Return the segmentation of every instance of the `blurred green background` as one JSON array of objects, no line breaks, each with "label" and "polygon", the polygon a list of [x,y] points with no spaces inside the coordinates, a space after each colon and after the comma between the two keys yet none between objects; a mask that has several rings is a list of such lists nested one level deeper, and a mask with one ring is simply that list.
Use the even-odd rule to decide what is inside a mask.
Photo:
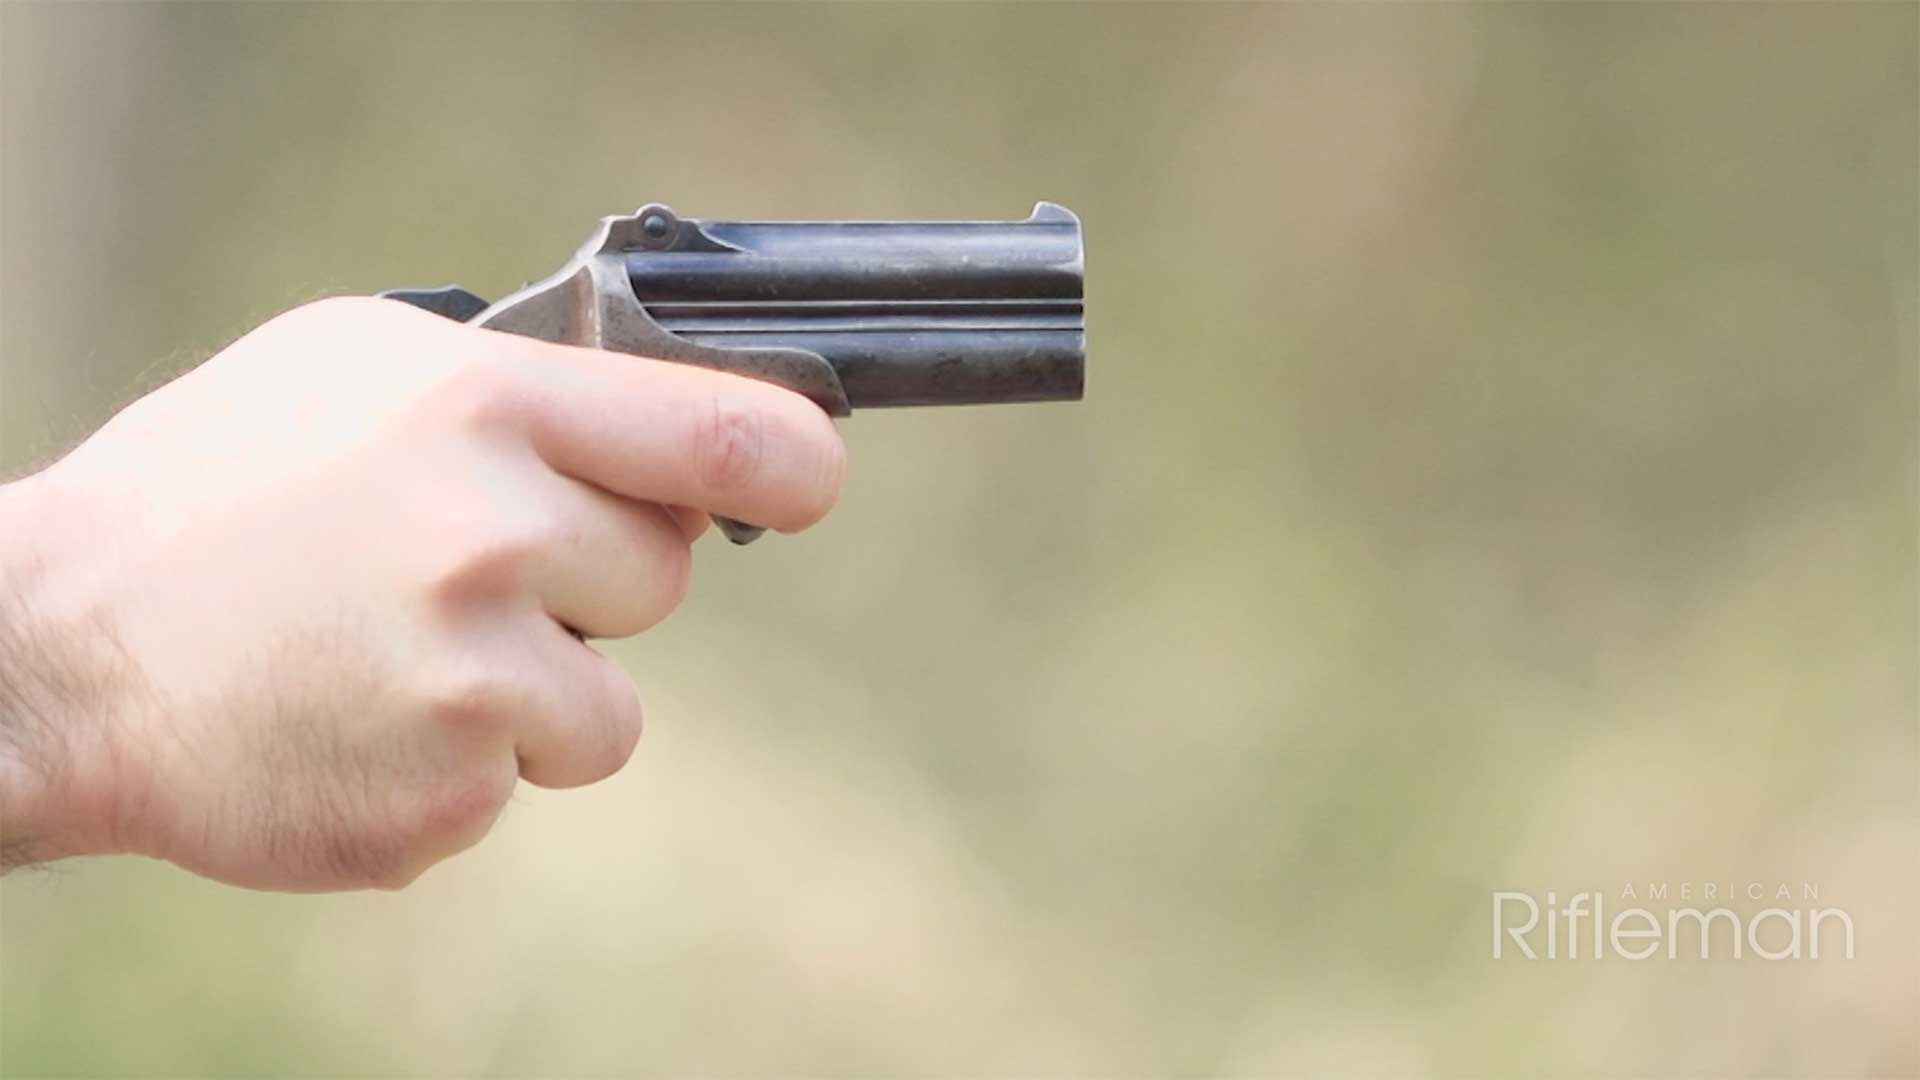
[{"label": "blurred green background", "polygon": [[[595,789],[520,792],[489,840],[398,894],[295,897],[234,891],[137,859],[78,862],[0,882],[0,1069],[10,1074],[1090,1076],[1594,1072],[1914,1076],[1920,1069],[1920,750],[1916,743],[1916,325],[1920,6],[1889,5],[1017,6],[77,6],[0,4],[0,465],[18,469],[69,446],[121,403],[283,308],[324,293],[459,281],[490,297],[557,266],[599,216],[660,199],[695,217],[1020,217],[1041,197],[1079,211],[1088,228],[1091,371],[1084,405],[859,414],[845,425],[853,459],[842,507],[818,530],[740,551],[703,543],[691,602],[663,628],[611,648],[641,682],[651,723],[632,767]],[[1489,958],[1489,891],[1603,891],[1659,882],[1812,883],[1859,926],[1854,961],[1528,963]]]}]

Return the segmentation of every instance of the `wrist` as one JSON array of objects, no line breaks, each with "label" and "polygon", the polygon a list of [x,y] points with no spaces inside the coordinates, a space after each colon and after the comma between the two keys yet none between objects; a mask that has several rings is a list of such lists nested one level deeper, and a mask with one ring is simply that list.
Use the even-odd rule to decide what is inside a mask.
[{"label": "wrist", "polygon": [[0,871],[28,862],[124,850],[129,821],[123,732],[142,679],[119,646],[106,610],[98,601],[82,539],[88,531],[81,501],[61,490],[54,475],[44,472],[0,487]]}]

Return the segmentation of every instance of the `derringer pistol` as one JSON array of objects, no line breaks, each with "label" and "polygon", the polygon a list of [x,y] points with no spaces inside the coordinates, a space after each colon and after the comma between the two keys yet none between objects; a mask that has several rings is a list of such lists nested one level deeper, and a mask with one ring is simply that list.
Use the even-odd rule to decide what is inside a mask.
[{"label": "derringer pistol", "polygon": [[[1084,386],[1083,237],[1080,219],[1060,205],[1041,201],[1025,221],[833,222],[762,222],[681,218],[665,205],[650,204],[627,216],[608,216],[562,269],[491,304],[458,286],[381,293],[457,320],[500,331],[733,372],[770,382],[802,394],[836,418],[856,408],[1079,400]],[[720,527],[734,543],[748,543],[762,532],[757,526],[720,519]]]}]

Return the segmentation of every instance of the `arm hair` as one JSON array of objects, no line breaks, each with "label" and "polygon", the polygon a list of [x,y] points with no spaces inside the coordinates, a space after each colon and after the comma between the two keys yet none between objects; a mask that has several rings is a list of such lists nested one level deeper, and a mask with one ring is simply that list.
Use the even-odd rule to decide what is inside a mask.
[{"label": "arm hair", "polygon": [[116,703],[124,702],[137,673],[101,611],[64,619],[50,619],[35,610],[36,587],[43,576],[37,564],[0,566],[0,873],[58,854],[47,846],[58,841],[46,834],[47,822],[65,817],[75,808],[62,804],[73,795],[71,768],[76,750],[101,734],[100,725],[111,722]]}]

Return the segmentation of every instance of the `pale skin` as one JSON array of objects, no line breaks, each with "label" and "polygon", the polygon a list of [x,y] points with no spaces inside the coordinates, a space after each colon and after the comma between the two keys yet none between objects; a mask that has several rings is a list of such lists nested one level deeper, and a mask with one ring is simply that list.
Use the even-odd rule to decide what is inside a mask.
[{"label": "pale skin", "polygon": [[836,501],[845,451],[831,420],[801,396],[741,377],[472,329],[390,301],[342,298],[306,305],[264,324],[193,371],[131,405],[56,465],[0,488],[0,858],[13,864],[89,854],[142,853],[234,885],[289,890],[396,888],[483,837],[518,781],[563,788],[607,778],[627,761],[641,732],[641,702],[626,672],[582,640],[630,637],[660,622],[686,595],[693,543],[715,513],[789,532],[815,524]]}]

